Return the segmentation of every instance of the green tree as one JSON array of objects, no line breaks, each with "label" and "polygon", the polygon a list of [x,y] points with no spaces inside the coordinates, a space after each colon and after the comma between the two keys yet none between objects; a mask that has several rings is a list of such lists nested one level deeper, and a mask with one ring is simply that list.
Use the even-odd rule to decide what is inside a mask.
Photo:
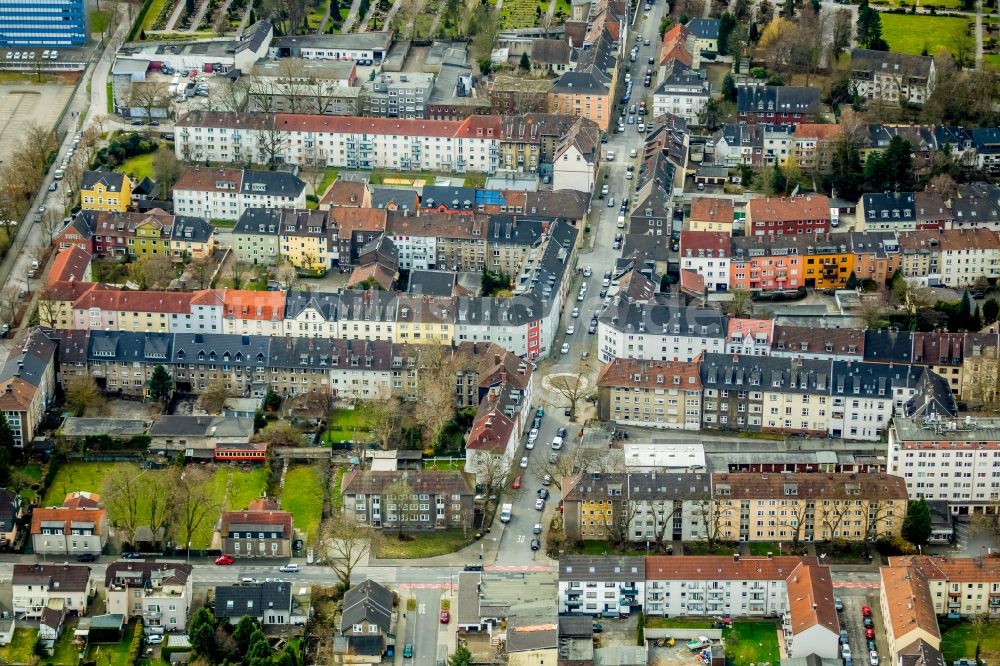
[{"label": "green tree", "polygon": [[969,330],[976,332],[980,331],[983,327],[983,323],[982,314],[981,308],[977,305],[970,324]]},{"label": "green tree", "polygon": [[845,284],[846,289],[852,290],[857,289],[860,283],[855,272],[852,270]]},{"label": "green tree", "polygon": [[881,17],[879,12],[869,6],[867,0],[862,0],[858,10],[857,31],[857,40],[860,46],[870,49],[888,51],[888,45],[882,37],[882,32]]},{"label": "green tree", "polygon": [[831,160],[832,172],[830,178],[830,185],[838,197],[854,201],[860,196],[864,179],[864,166],[861,159],[859,150],[847,141],[840,141],[835,148]]},{"label": "green tree", "polygon": [[902,537],[912,544],[920,546],[927,544],[931,535],[931,516],[926,500],[922,498],[908,503],[907,514],[902,526]]},{"label": "green tree", "polygon": [[258,628],[256,622],[250,616],[242,616],[233,631],[233,638],[240,653],[245,655],[250,647],[251,639],[254,633]]},{"label": "green tree", "polygon": [[722,94],[724,99],[729,102],[735,103],[737,101],[738,91],[734,78],[731,74],[727,73],[724,78],[722,84]]},{"label": "green tree", "polygon": [[153,400],[164,404],[168,403],[171,397],[173,389],[173,381],[163,365],[157,365],[154,369],[149,381],[149,395]]},{"label": "green tree", "polygon": [[966,290],[963,294],[958,311],[955,324],[959,327],[966,330],[979,330],[972,328],[974,322],[976,307],[971,296],[970,292]]},{"label": "green tree", "polygon": [[250,666],[271,666],[271,662],[273,655],[273,650],[266,638],[261,629],[257,628],[250,637],[250,646],[246,654],[247,659],[246,663]]},{"label": "green tree", "polygon": [[726,54],[730,52],[730,37],[734,30],[738,26],[738,22],[735,16],[729,12],[725,12],[720,17],[719,22],[718,45],[718,52],[721,54]]},{"label": "green tree", "polygon": [[718,101],[714,98],[710,98],[706,103],[699,115],[699,121],[702,126],[710,131],[714,131],[720,127],[723,123],[725,114]]},{"label": "green tree", "polygon": [[785,0],[781,12],[781,16],[788,19],[793,19],[795,12],[795,0]]},{"label": "green tree", "polygon": [[667,31],[671,28],[672,20],[669,16],[664,16],[660,23],[659,28],[659,35],[661,40],[662,40]]},{"label": "green tree", "polygon": [[215,645],[215,632],[216,618],[210,609],[203,607],[198,610],[192,618],[189,629],[189,640],[192,648],[196,654],[208,657],[213,656]]},{"label": "green tree", "polygon": [[912,147],[909,141],[899,136],[894,136],[884,152],[870,154],[864,168],[865,188],[869,191],[879,192],[890,191],[907,191],[912,190],[914,185]]},{"label": "green tree", "polygon": [[1000,317],[1000,303],[994,299],[990,299],[985,302],[982,307],[983,319],[984,324],[988,325],[997,321],[998,317]]},{"label": "green tree", "polygon": [[527,52],[523,52],[521,56],[519,64],[520,69],[526,72],[530,71],[531,65],[530,58]]},{"label": "green tree", "polygon": [[6,418],[1,412],[0,414],[0,483],[5,485],[9,482],[11,475],[10,463],[14,447],[14,436]]},{"label": "green tree", "polygon": [[464,645],[459,645],[451,656],[448,662],[449,666],[472,666],[473,662],[473,658],[469,649]]}]

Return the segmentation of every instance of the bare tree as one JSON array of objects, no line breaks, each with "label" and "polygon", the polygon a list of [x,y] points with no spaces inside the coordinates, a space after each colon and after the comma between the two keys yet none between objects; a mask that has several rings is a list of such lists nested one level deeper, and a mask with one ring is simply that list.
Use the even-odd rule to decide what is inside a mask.
[{"label": "bare tree", "polygon": [[17,314],[21,301],[17,294],[16,290],[12,288],[8,288],[0,291],[0,324],[4,324],[10,328],[13,328],[16,321]]},{"label": "bare tree", "polygon": [[694,508],[694,518],[701,526],[709,550],[714,549],[719,540],[723,525],[723,520],[726,516],[727,510],[722,503],[713,499],[705,499],[697,502]]},{"label": "bare tree", "polygon": [[62,308],[59,301],[55,300],[49,287],[45,287],[38,291],[36,295],[36,305],[39,323],[42,327],[49,328],[57,328],[59,322],[58,317],[61,312]]},{"label": "bare tree", "polygon": [[400,404],[396,398],[387,398],[379,400],[372,400],[356,406],[362,413],[362,420],[381,450],[389,450],[398,440],[401,425]]},{"label": "bare tree", "polygon": [[185,168],[176,157],[175,152],[167,147],[162,147],[153,154],[152,164],[153,179],[160,186],[160,196],[165,199],[170,198],[173,187],[182,174]]},{"label": "bare tree", "polygon": [[198,398],[198,405],[209,414],[219,414],[228,399],[233,398],[233,393],[226,386],[225,382],[219,378],[214,380],[210,380],[205,389]]},{"label": "bare tree", "polygon": [[204,469],[188,467],[180,470],[173,482],[171,504],[175,518],[171,521],[175,526],[177,542],[190,550],[192,537],[206,519],[220,508],[213,498],[208,485],[209,479],[208,472]]},{"label": "bare tree", "polygon": [[76,416],[82,416],[88,412],[98,411],[105,405],[105,399],[101,393],[94,378],[89,374],[68,378],[65,383],[64,398],[65,408]]},{"label": "bare tree", "polygon": [[737,288],[730,292],[731,298],[723,304],[723,308],[727,314],[735,318],[744,318],[753,314],[753,303],[751,293],[745,289]]},{"label": "bare tree", "polygon": [[839,9],[834,12],[832,23],[832,54],[834,59],[839,58],[840,54],[850,45],[854,30],[854,23],[851,12],[846,9]]},{"label": "bare tree", "polygon": [[210,286],[212,277],[218,265],[213,261],[211,257],[203,257],[194,260],[189,263],[188,268],[197,284],[199,289],[205,289]]},{"label": "bare tree", "polygon": [[352,514],[339,510],[321,524],[317,548],[320,556],[333,570],[341,584],[346,588],[350,586],[352,573],[367,557],[377,549],[377,545],[383,537],[379,531],[361,522]]},{"label": "bare tree", "polygon": [[143,494],[146,499],[148,512],[145,514],[146,522],[155,539],[161,539],[161,530],[165,533],[171,516],[172,480],[168,475],[150,475],[143,479]]},{"label": "bare tree", "polygon": [[413,415],[421,425],[425,450],[433,450],[439,438],[450,422],[454,419],[456,411],[455,390],[455,371],[458,364],[449,349],[441,345],[422,345],[418,352],[418,392]]},{"label": "bare tree", "polygon": [[607,452],[599,449],[575,446],[568,452],[558,456],[553,461],[540,457],[534,460],[530,467],[532,473],[538,481],[543,481],[547,475],[551,484],[561,491],[564,479],[572,479],[581,473],[599,471],[603,473],[618,471],[617,466],[613,469],[607,464],[608,460]]},{"label": "bare tree", "polygon": [[274,278],[284,290],[290,290],[297,280],[297,272],[294,266],[290,262],[282,261],[273,269],[273,274]]},{"label": "bare tree", "polygon": [[47,246],[52,246],[56,235],[61,229],[62,223],[62,219],[55,210],[47,210],[41,217],[37,225],[41,232]]},{"label": "bare tree", "polygon": [[610,525],[606,525],[609,542],[620,548],[626,546],[631,540],[630,532],[637,512],[637,503],[625,497],[621,497],[614,500],[612,506],[612,519]]},{"label": "bare tree", "polygon": [[275,125],[274,117],[271,116],[261,123],[261,127],[255,131],[255,135],[258,152],[258,162],[272,167],[276,164],[278,156],[282,154],[286,147],[288,138],[284,131]]},{"label": "bare tree", "polygon": [[665,542],[669,533],[672,541],[673,529],[673,519],[675,511],[673,500],[660,498],[647,502],[648,509],[653,513],[654,527],[653,533],[655,546],[658,551],[663,552],[666,548]]},{"label": "bare tree", "polygon": [[102,500],[108,511],[109,518],[114,526],[122,531],[124,539],[129,544],[134,543],[136,530],[139,526],[139,512],[141,499],[144,494],[143,484],[140,479],[142,472],[138,466],[130,464],[116,466],[105,478],[102,493]]},{"label": "bare tree", "polygon": [[234,255],[230,257],[228,272],[228,277],[232,288],[238,290],[244,288],[247,281],[246,276],[250,268],[247,264],[237,261]]},{"label": "bare tree", "polygon": [[507,455],[482,454],[476,456],[476,479],[486,499],[484,505],[484,524],[490,524],[503,497],[510,495],[513,491],[511,487],[515,473],[512,461]]},{"label": "bare tree", "polygon": [[126,97],[126,101],[129,107],[141,109],[145,113],[145,117],[149,120],[153,119],[153,110],[166,108],[169,98],[169,85],[165,82],[133,82],[130,87]]},{"label": "bare tree", "polygon": [[401,477],[396,481],[387,485],[383,490],[383,502],[386,506],[385,515],[388,522],[392,523],[395,516],[395,525],[397,529],[397,534],[401,539],[406,526],[418,524],[419,516],[419,506],[416,494],[405,478]]},{"label": "bare tree", "polygon": [[[587,381],[583,375],[586,374],[586,367],[581,367],[579,375],[573,375],[565,374],[549,377],[549,387],[568,401],[570,410],[570,422],[575,421],[578,408],[578,404],[580,400],[589,397]],[[584,366],[587,365],[585,361]]]}]

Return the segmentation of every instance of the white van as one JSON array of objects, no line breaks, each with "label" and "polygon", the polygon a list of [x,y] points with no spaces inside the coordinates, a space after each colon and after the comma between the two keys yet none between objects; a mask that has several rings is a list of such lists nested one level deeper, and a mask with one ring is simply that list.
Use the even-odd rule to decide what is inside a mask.
[{"label": "white van", "polygon": [[617,228],[621,228],[620,229],[625,227],[625,217],[623,214],[618,216],[617,221]]},{"label": "white van", "polygon": [[606,159],[609,161],[613,161],[615,158],[615,153],[613,150],[609,150],[606,155]]},{"label": "white van", "polygon": [[502,505],[500,515],[500,519],[502,523],[507,523],[511,520],[512,514],[512,503],[507,503]]},{"label": "white van", "polygon": [[62,180],[64,176],[64,174],[63,170],[59,169],[57,169],[54,173],[53,178],[56,180]]},{"label": "white van", "polygon": [[279,567],[278,570],[284,573],[299,573],[299,565],[294,563],[290,563]]},{"label": "white van", "polygon": [[553,440],[551,446],[552,450],[561,450],[563,443],[563,437],[556,436]]}]

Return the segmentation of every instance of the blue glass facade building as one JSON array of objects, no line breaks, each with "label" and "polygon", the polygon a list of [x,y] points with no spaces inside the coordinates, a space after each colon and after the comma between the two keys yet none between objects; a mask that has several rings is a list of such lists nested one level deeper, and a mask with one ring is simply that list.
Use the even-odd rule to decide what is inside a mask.
[{"label": "blue glass facade building", "polygon": [[8,46],[31,47],[69,47],[85,45],[87,38],[85,0],[0,0],[0,47]]}]

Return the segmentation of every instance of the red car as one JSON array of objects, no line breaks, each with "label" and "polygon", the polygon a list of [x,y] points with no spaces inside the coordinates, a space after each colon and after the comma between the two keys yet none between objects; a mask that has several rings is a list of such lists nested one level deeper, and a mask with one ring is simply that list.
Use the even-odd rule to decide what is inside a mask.
[{"label": "red car", "polygon": [[221,555],[215,559],[214,564],[222,566],[226,566],[234,564],[235,560],[234,558],[228,555]]},{"label": "red car", "polygon": [[866,605],[862,607],[862,613],[864,617],[871,617],[872,613],[871,608]]},{"label": "red car", "polygon": [[450,614],[449,610],[440,610],[440,624],[448,624],[450,621]]},{"label": "red car", "polygon": [[512,488],[515,489],[519,489],[521,486],[521,477],[519,474],[514,480],[512,484]]},{"label": "red car", "polygon": [[867,628],[866,627],[865,632],[866,639],[874,639],[875,637],[875,633],[873,628]]}]

